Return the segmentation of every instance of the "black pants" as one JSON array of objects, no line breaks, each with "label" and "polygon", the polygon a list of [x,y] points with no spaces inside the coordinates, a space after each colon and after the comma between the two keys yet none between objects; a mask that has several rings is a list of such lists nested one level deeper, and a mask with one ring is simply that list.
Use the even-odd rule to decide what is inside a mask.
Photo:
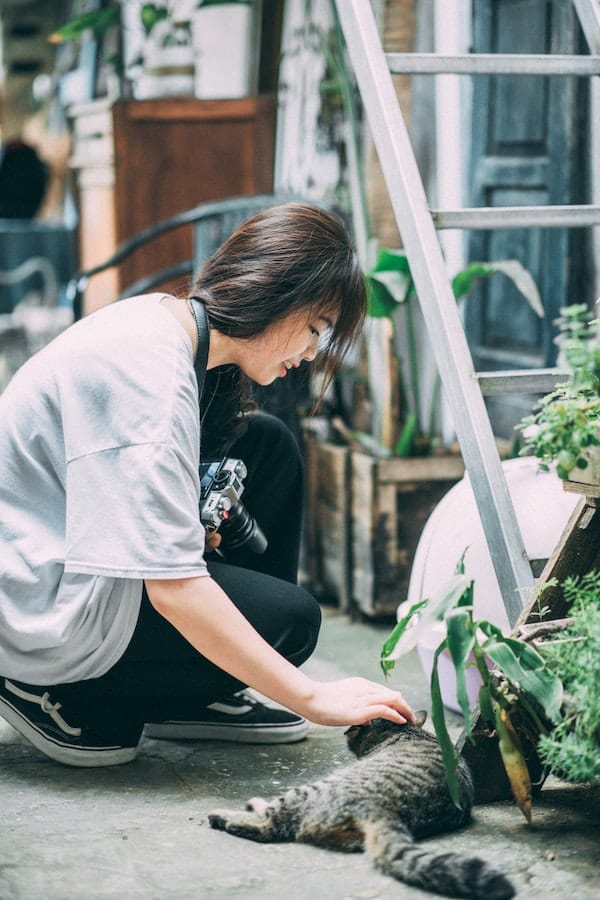
[{"label": "black pants", "polygon": [[[283,423],[268,414],[258,413],[251,417],[247,432],[229,451],[229,456],[243,459],[248,470],[242,501],[250,514],[254,516],[267,537],[268,547],[262,556],[243,549],[227,555],[225,561],[207,558],[210,574],[259,633],[288,660],[298,666],[310,656],[316,644],[320,625],[320,609],[314,598],[296,583],[302,519],[303,475],[302,461],[295,438]],[[177,715],[190,718],[206,704],[228,695],[244,686],[198,653],[176,629],[154,610],[144,589],[140,613],[130,644],[121,658],[104,676],[75,683],[53,686],[53,693],[64,703],[90,713],[107,705],[150,722]]]}]

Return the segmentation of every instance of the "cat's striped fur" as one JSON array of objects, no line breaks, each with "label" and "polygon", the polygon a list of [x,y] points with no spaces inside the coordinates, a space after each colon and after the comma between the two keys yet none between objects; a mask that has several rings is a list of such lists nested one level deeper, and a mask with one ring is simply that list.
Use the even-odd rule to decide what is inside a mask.
[{"label": "cat's striped fur", "polygon": [[437,851],[429,845],[416,844],[415,840],[458,828],[468,823],[473,799],[472,781],[466,762],[461,760],[458,773],[462,809],[458,809],[452,802],[446,785],[443,762],[437,740],[418,725],[398,726],[382,719],[365,726],[353,726],[347,731],[348,746],[360,758],[312,784],[291,789],[269,801],[258,798],[249,801],[245,811],[216,810],[208,816],[212,827],[260,842],[297,841],[340,850],[368,852],[381,871],[411,885],[447,896],[499,900],[515,896],[513,886],[503,873],[477,856]]}]

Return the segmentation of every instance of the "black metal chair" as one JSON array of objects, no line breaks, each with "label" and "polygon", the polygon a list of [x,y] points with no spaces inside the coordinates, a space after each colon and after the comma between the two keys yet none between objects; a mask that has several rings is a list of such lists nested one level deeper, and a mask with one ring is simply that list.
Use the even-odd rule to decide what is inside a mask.
[{"label": "black metal chair", "polygon": [[[261,210],[280,203],[304,199],[297,196],[273,193],[235,197],[201,204],[165,219],[143,230],[120,244],[112,255],[103,262],[87,269],[76,272],[67,286],[67,297],[73,305],[74,320],[82,317],[84,292],[92,277],[119,264],[139,248],[171,230],[187,225],[193,228],[193,258],[174,262],[169,266],[138,279],[120,291],[115,300],[144,293],[172,279],[192,275],[211,254],[247,219]],[[265,388],[256,387],[255,398],[260,407],[286,422],[300,440],[298,406],[308,401],[308,378],[303,368],[290,372],[287,378]]]},{"label": "black metal chair", "polygon": [[73,306],[75,320],[81,317],[85,290],[91,278],[104,271],[118,265],[142,246],[151,242],[167,232],[188,225],[193,229],[193,255],[191,259],[175,261],[167,267],[150,273],[126,286],[114,300],[142,294],[171,279],[193,274],[201,265],[236,228],[257,212],[274,205],[299,198],[281,194],[258,194],[260,195],[240,196],[201,204],[172,216],[144,229],[120,244],[112,255],[101,263],[87,269],[76,272],[67,286],[67,297]]}]

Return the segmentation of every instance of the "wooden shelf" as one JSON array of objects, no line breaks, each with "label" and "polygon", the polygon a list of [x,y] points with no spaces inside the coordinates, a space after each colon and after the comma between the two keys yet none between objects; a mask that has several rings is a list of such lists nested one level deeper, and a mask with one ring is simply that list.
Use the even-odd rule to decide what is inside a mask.
[{"label": "wooden shelf", "polygon": [[[120,242],[167,217],[201,203],[238,195],[272,192],[276,103],[274,95],[267,94],[232,100],[197,100],[193,98],[164,98],[153,100],[120,100],[111,105],[102,100],[71,109],[74,137],[71,167],[77,172],[80,212],[80,263],[85,269],[106,259]],[[150,246],[141,248],[114,272],[106,272],[91,281],[86,294],[86,312],[111,301],[133,281],[151,272],[192,257],[190,229],[179,229],[164,235]],[[181,283],[165,285],[170,289],[183,289]]]}]

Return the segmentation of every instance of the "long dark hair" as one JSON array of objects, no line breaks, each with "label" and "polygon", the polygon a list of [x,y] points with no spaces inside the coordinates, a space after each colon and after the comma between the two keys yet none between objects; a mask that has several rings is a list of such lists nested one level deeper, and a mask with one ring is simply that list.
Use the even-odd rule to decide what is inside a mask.
[{"label": "long dark hair", "polygon": [[[363,275],[347,231],[341,219],[316,205],[295,202],[270,207],[258,213],[241,225],[202,266],[191,292],[204,302],[211,327],[231,337],[247,339],[264,332],[269,326],[293,313],[315,314],[330,317],[334,324],[316,362],[323,373],[323,392],[345,355],[360,333],[366,311],[366,289]],[[210,437],[225,436],[228,420],[234,423],[248,407],[248,381],[237,368],[223,367],[209,372],[205,384],[204,406],[212,396],[202,431]]]}]

